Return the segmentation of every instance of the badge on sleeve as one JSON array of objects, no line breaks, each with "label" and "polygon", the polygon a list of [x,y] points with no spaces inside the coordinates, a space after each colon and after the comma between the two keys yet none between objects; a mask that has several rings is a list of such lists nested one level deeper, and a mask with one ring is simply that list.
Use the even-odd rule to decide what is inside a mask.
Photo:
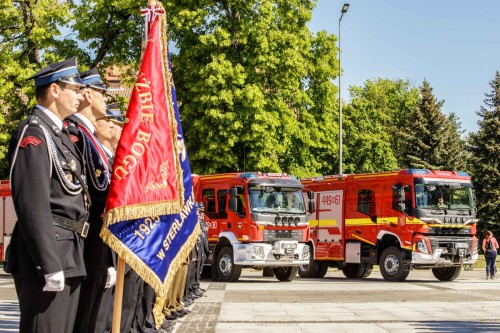
[{"label": "badge on sleeve", "polygon": [[41,140],[38,138],[34,136],[26,136],[28,137],[24,137],[20,143],[20,147],[23,148],[27,147],[28,145],[32,145],[36,147],[41,143]]}]

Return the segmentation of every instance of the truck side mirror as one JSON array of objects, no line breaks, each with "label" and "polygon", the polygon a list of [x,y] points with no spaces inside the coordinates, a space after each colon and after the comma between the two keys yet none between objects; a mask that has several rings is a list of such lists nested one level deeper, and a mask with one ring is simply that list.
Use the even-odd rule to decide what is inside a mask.
[{"label": "truck side mirror", "polygon": [[403,187],[399,189],[398,194],[398,201],[404,203],[406,199],[405,194],[405,188]]},{"label": "truck side mirror", "polygon": [[235,187],[233,187],[229,189],[229,194],[231,198],[236,197],[238,195],[237,190],[237,188]]},{"label": "truck side mirror", "polygon": [[308,191],[307,194],[307,196],[309,200],[313,200],[314,198],[315,193],[312,191]]},{"label": "truck side mirror", "polygon": [[[315,200],[313,199],[311,200],[309,200],[308,205],[308,209],[310,214],[313,214],[315,211]],[[311,193],[310,191],[309,193]]]},{"label": "truck side mirror", "polygon": [[238,202],[238,201],[237,197],[230,196],[232,197],[229,200],[229,210],[236,212],[238,207],[237,208]]},{"label": "truck side mirror", "polygon": [[406,211],[406,206],[404,202],[398,202],[397,205],[397,210],[402,212],[406,214],[405,209]]}]

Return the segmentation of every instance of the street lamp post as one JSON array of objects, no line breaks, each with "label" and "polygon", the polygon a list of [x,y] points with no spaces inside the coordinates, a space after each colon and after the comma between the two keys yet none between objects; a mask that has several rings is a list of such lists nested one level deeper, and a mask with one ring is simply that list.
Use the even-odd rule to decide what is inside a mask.
[{"label": "street lamp post", "polygon": [[339,42],[339,96],[338,101],[339,99],[339,177],[341,178],[343,173],[343,169],[342,165],[343,163],[342,148],[342,112],[341,89],[341,78],[342,74],[341,59],[341,21],[343,16],[347,11],[349,7],[349,3],[345,3],[341,10],[341,15],[339,19],[339,36],[338,34]]}]

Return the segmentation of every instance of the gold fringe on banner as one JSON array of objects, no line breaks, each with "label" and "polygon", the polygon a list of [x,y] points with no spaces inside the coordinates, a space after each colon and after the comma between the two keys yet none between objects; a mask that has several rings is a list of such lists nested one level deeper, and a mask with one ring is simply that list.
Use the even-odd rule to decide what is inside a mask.
[{"label": "gold fringe on banner", "polygon": [[168,275],[165,283],[167,286],[165,294],[158,294],[155,304],[153,308],[153,314],[156,326],[157,330],[163,322],[165,317],[163,313],[163,307],[168,295],[169,288],[173,281],[175,275],[182,264],[186,261],[188,256],[191,255],[191,252],[201,232],[200,226],[197,220],[197,222],[193,232],[185,243],[172,263],[169,269]]},{"label": "gold fringe on banner", "polygon": [[200,225],[197,223],[192,233],[181,248],[171,263],[166,277],[164,281],[161,281],[157,275],[132,251],[124,244],[112,233],[108,229],[103,226],[100,235],[104,241],[121,258],[147,283],[154,289],[159,298],[165,298],[173,280],[175,274],[182,263],[192,251],[200,232]]},{"label": "gold fringe on banner", "polygon": [[[165,83],[165,89],[167,97],[168,107],[167,106],[170,124],[171,134],[173,145],[173,149],[178,157],[183,156],[181,149],[183,150],[186,148],[182,142],[178,142],[177,138],[178,132],[178,126],[181,126],[177,122],[173,105],[172,87],[173,83],[172,73],[170,71],[167,58],[168,52],[167,25],[166,20],[166,15],[164,15],[159,18],[159,27],[161,34],[161,50],[165,57],[162,57],[162,66],[164,70],[163,75],[163,79]],[[181,167],[179,157],[175,160],[175,165],[177,172],[177,185],[180,201],[182,206],[184,202],[184,192],[183,171]],[[160,3],[156,5],[164,10],[164,6]],[[184,157],[187,158],[187,153]]]},{"label": "gold fringe on banner", "polygon": [[178,200],[169,200],[171,201],[143,203],[134,205],[123,206],[114,208],[107,212],[104,219],[104,225],[108,226],[118,222],[149,217],[176,214],[182,209]]}]

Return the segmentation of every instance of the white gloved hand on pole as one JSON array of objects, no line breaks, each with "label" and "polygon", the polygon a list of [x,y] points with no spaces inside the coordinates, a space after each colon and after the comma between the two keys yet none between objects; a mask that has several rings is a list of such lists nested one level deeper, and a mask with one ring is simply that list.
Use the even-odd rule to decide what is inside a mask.
[{"label": "white gloved hand on pole", "polygon": [[109,288],[115,285],[116,283],[116,271],[114,267],[109,267],[108,269],[107,278],[105,286],[105,289]]},{"label": "white gloved hand on pole", "polygon": [[65,281],[64,272],[62,271],[58,271],[60,272],[45,274],[45,278],[46,282],[45,286],[43,287],[43,291],[56,292],[62,291],[64,289]]}]

